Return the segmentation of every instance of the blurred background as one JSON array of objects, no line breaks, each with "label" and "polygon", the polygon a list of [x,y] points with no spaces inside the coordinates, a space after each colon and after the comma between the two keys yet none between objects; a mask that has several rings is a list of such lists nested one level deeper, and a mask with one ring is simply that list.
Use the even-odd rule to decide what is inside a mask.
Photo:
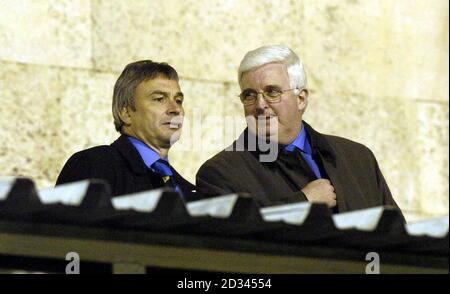
[{"label": "blurred background", "polygon": [[[447,0],[304,0],[126,0],[0,0],[0,176],[25,176],[34,179],[39,188],[53,186],[64,163],[74,152],[100,144],[109,144],[119,136],[114,129],[111,111],[113,85],[126,64],[143,59],[168,62],[175,67],[181,78],[180,84],[185,95],[186,123],[182,138],[171,150],[170,161],[184,177],[194,182],[196,171],[203,162],[232,142],[245,126],[242,107],[238,99],[237,68],[244,54],[248,51],[267,44],[284,44],[292,48],[303,61],[308,75],[311,98],[304,119],[320,132],[344,137],[363,143],[374,152],[393,195],[409,221],[449,214],[449,20]],[[242,125],[230,135],[229,125]]]}]

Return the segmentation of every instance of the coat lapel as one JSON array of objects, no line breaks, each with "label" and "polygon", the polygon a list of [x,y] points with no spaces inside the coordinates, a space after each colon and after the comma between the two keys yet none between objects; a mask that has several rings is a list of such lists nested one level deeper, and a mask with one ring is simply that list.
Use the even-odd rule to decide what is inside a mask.
[{"label": "coat lapel", "polygon": [[148,168],[146,166],[139,153],[125,135],[121,135],[116,141],[111,144],[111,146],[116,148],[119,152],[125,159],[133,173],[138,174],[145,174]]},{"label": "coat lapel", "polygon": [[351,169],[347,166],[345,158],[337,158],[337,152],[327,141],[325,136],[317,132],[308,125],[307,123],[303,122],[309,136],[311,146],[313,150],[313,156],[320,159],[323,165],[323,167],[328,176],[330,181],[334,187],[337,198],[337,204],[339,212],[344,212],[352,210],[356,207],[368,207],[367,203],[365,203],[363,194],[352,173]]}]

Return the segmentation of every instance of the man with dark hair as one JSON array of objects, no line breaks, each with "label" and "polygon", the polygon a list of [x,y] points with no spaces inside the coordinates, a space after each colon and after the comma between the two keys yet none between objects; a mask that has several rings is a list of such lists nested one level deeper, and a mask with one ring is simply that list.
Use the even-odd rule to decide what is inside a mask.
[{"label": "man with dark hair", "polygon": [[56,185],[85,179],[96,178],[106,180],[111,187],[113,196],[149,190],[166,186],[170,186],[182,194],[186,201],[195,200],[194,186],[180,176],[169,164],[167,155],[170,148],[180,137],[184,115],[183,102],[184,98],[178,82],[178,75],[174,68],[166,63],[158,63],[148,60],[144,60],[128,64],[116,82],[114,89],[112,106],[115,128],[122,135],[110,145],[99,146],[78,152],[71,156],[63,168],[57,180]]},{"label": "man with dark hair", "polygon": [[344,212],[377,206],[388,205],[397,207],[373,153],[364,145],[342,138],[319,133],[301,119],[308,104],[309,93],[306,76],[302,62],[292,50],[285,46],[264,46],[247,53],[239,66],[238,79],[242,91],[239,96],[243,105],[248,127],[231,146],[204,163],[200,168],[196,177],[197,188],[201,194],[212,196],[238,192],[251,194],[262,207],[302,201],[318,202],[326,204],[336,212]]}]

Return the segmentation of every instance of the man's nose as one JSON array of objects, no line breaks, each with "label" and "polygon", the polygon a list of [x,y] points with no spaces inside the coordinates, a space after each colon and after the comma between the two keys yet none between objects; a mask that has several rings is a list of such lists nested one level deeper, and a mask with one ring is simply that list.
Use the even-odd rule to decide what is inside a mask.
[{"label": "man's nose", "polygon": [[169,100],[169,102],[167,112],[169,114],[175,115],[179,115],[181,113],[182,107],[181,105],[174,100]]},{"label": "man's nose", "polygon": [[268,109],[268,105],[262,94],[263,93],[257,93],[256,102],[255,100],[255,105],[257,113],[258,114],[262,114],[267,107]]}]

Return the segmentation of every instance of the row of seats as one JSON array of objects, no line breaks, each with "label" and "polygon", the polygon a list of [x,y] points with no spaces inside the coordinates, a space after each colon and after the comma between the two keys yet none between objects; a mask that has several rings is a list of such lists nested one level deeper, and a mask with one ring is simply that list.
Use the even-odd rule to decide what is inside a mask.
[{"label": "row of seats", "polygon": [[105,227],[120,230],[145,230],[206,235],[215,235],[244,238],[255,238],[299,244],[320,244],[324,246],[338,246],[412,252],[439,255],[448,255],[449,243],[448,233],[449,221],[448,216],[405,224],[398,210],[392,207],[378,207],[333,215],[326,205],[305,202],[260,208],[252,198],[237,194],[227,195],[186,203],[178,193],[168,188],[159,189],[115,197],[111,197],[110,188],[106,182],[94,179],[62,185],[52,188],[37,190],[33,181],[27,178],[0,178],[0,219],[29,222],[60,223],[81,226]]}]

